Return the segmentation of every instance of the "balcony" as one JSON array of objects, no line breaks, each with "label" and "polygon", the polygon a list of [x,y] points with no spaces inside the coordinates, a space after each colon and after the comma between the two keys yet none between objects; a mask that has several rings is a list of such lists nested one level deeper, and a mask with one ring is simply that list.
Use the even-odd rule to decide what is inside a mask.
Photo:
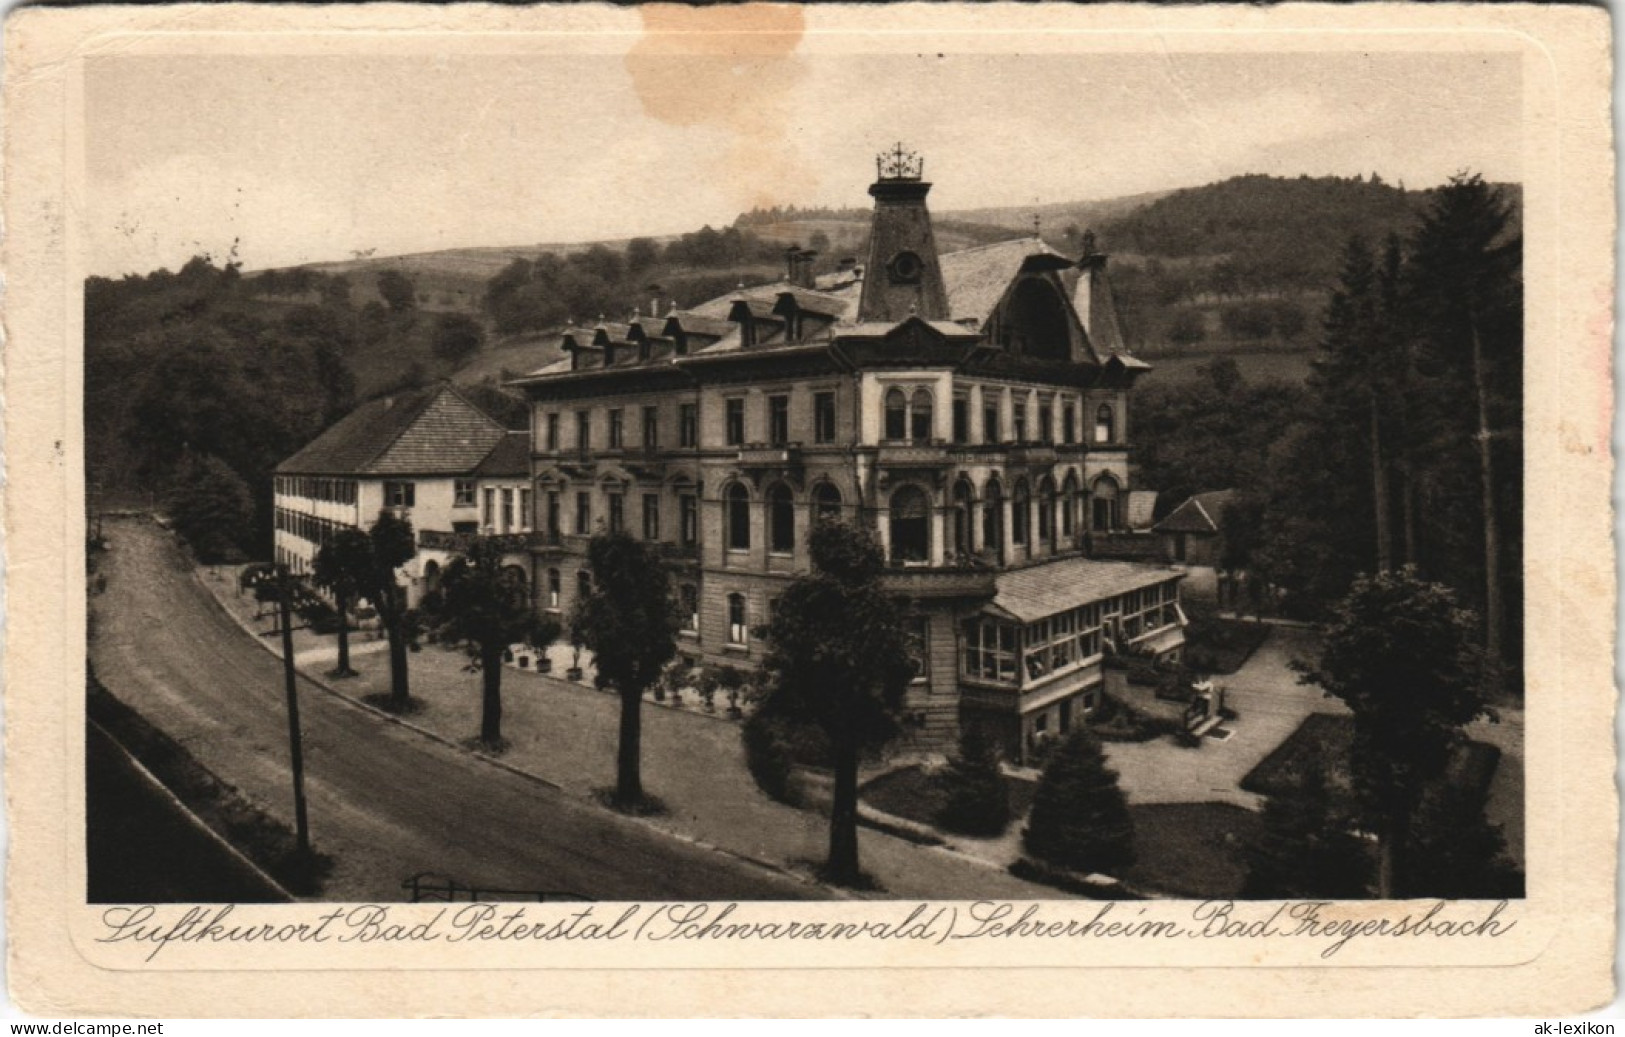
[{"label": "balcony", "polygon": [[1029,465],[1054,464],[1058,458],[1055,444],[1037,443],[1027,443],[1025,444],[1012,444],[1007,449],[1007,463],[1014,465]]},{"label": "balcony", "polygon": [[938,468],[948,466],[952,460],[952,448],[942,441],[894,441],[880,443],[877,460],[882,467],[907,468]]},{"label": "balcony", "polygon": [[906,567],[894,565],[882,575],[883,588],[888,595],[916,599],[964,599],[991,598],[995,593],[995,569],[979,567]]},{"label": "balcony", "polygon": [[563,540],[559,534],[539,531],[502,534],[486,534],[429,530],[418,530],[418,544],[419,548],[459,553],[465,553],[470,550],[475,542],[482,539],[496,544],[503,553],[523,553],[536,549],[561,546]]},{"label": "balcony", "polygon": [[737,463],[741,469],[794,469],[802,466],[801,443],[789,443],[774,445],[752,443],[739,447]]}]

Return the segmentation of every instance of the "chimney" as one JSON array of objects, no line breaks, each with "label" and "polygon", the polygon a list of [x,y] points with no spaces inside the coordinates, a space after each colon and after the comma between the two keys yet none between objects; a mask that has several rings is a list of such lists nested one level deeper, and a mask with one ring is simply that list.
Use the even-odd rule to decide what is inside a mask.
[{"label": "chimney", "polygon": [[790,283],[795,286],[808,289],[812,289],[816,287],[813,269],[814,262],[818,253],[812,250],[801,250],[796,255],[794,262]]},{"label": "chimney", "polygon": [[1087,231],[1082,238],[1082,256],[1075,262],[1080,272],[1074,292],[1074,307],[1094,348],[1102,354],[1126,351],[1118,320],[1110,282],[1106,272],[1108,256],[1095,250],[1096,240],[1092,231]]},{"label": "chimney", "polygon": [[867,275],[862,281],[857,317],[859,321],[899,322],[914,314],[926,320],[948,320],[949,308],[926,200],[931,184],[923,180],[923,158],[904,150],[900,143],[891,151],[876,157],[877,179],[868,189],[876,204],[872,218]]},{"label": "chimney", "polygon": [[800,247],[793,243],[784,250],[785,258],[785,281],[793,286],[797,283],[800,260]]}]

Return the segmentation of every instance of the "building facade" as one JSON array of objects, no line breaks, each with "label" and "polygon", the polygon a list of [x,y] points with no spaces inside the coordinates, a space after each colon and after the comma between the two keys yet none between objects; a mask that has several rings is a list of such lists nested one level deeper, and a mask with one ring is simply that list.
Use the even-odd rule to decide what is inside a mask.
[{"label": "building facade", "polygon": [[623,529],[660,545],[678,592],[684,654],[754,668],[765,648],[758,636],[789,580],[808,570],[807,532],[821,518],[838,518],[870,525],[887,555],[887,586],[905,605],[920,672],[907,697],[913,735],[923,745],[949,747],[965,723],[983,725],[1017,761],[1085,719],[1102,692],[1107,654],[1138,652],[1177,659],[1183,640],[1177,570],[1109,559],[1131,488],[1129,391],[1148,367],[1122,347],[1103,254],[1063,257],[1034,237],[939,256],[931,227],[922,161],[899,150],[878,160],[867,265],[815,280],[809,253],[789,249],[783,282],[741,290],[691,310],[566,330],[563,360],[515,381],[531,402],[532,562],[538,606],[563,612],[590,587],[585,544],[598,530]]},{"label": "building facade", "polygon": [[530,435],[524,431],[510,431],[447,383],[382,397],[362,405],[277,467],[274,479],[275,516],[274,559],[298,573],[309,573],[318,550],[341,528],[368,529],[382,511],[390,510],[413,522],[419,553],[401,570],[412,606],[432,589],[445,565],[479,535],[500,536],[508,548],[506,561],[529,581],[531,564]]}]

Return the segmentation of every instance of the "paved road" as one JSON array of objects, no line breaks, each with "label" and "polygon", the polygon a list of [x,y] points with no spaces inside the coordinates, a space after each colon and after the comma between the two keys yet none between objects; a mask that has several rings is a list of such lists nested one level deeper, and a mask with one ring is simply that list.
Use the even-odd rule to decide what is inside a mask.
[{"label": "paved road", "polygon": [[[805,884],[655,832],[480,761],[349,705],[302,680],[300,687],[307,787],[313,842],[337,863],[322,892],[325,900],[399,900],[403,878],[422,871],[448,874],[465,883],[494,888],[569,890],[599,899],[806,899],[820,894]],[[108,522],[107,591],[93,599],[92,661],[104,686],[190,750],[198,760],[269,812],[292,823],[281,663],[246,636],[197,583],[166,533],[141,520]]]}]

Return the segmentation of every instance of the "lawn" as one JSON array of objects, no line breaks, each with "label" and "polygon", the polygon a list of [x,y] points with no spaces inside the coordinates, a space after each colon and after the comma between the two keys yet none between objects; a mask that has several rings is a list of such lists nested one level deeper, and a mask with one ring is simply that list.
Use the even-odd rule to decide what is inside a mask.
[{"label": "lawn", "polygon": [[[874,809],[926,825],[934,825],[936,816],[944,804],[946,797],[934,775],[915,764],[889,772],[868,782],[860,790],[860,798]],[[1033,781],[1006,776],[1004,780],[1009,797],[1012,820],[1019,820],[1030,808],[1036,785]]]},{"label": "lawn", "polygon": [[1121,876],[1127,883],[1141,890],[1202,899],[1234,897],[1239,893],[1247,875],[1246,852],[1261,832],[1262,820],[1258,814],[1233,804],[1208,802],[1130,805],[1135,830],[1136,864]]},{"label": "lawn", "polygon": [[[1348,764],[1353,738],[1353,720],[1352,716],[1315,713],[1308,716],[1296,730],[1240,781],[1241,789],[1264,795],[1276,795],[1296,788],[1309,761],[1317,759],[1324,761],[1330,781],[1335,787],[1348,788]],[[1467,740],[1456,747],[1447,766],[1444,780],[1479,797],[1486,795],[1500,758],[1500,749],[1483,742]]]},{"label": "lawn", "polygon": [[1193,614],[1186,629],[1185,663],[1190,669],[1213,675],[1229,675],[1238,671],[1270,634],[1271,627],[1265,624]]}]

